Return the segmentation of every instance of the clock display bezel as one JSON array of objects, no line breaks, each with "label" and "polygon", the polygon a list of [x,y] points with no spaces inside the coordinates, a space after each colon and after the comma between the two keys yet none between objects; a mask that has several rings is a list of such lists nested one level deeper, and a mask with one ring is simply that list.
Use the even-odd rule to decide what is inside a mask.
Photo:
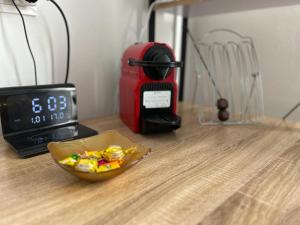
[{"label": "clock display bezel", "polygon": [[[76,89],[73,84],[58,84],[54,85],[48,85],[32,86],[20,87],[4,88],[0,89],[0,99],[1,119],[3,135],[7,136],[30,132],[64,126],[78,123],[77,106],[77,102]],[[49,93],[53,93],[63,92],[67,92],[70,96],[70,102],[68,102],[72,104],[68,113],[70,113],[69,120],[61,122],[57,121],[52,125],[47,124],[43,126],[36,126],[32,125],[31,127],[17,131],[11,128],[9,122],[9,115],[8,111],[7,102],[8,98],[13,96],[17,97],[20,96],[38,94],[38,95],[45,94],[45,96],[49,96]]]}]

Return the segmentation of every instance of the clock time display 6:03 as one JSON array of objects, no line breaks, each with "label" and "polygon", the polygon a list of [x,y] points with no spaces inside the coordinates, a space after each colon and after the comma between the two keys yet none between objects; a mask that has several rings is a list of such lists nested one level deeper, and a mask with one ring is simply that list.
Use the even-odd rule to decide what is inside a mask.
[{"label": "clock time display 6:03", "polygon": [[67,97],[64,95],[60,95],[58,96],[47,96],[47,99],[43,99],[46,104],[41,104],[41,98],[37,97],[34,97],[31,102],[32,106],[32,111],[33,115],[31,118],[31,123],[34,125],[47,122],[47,121],[58,122],[64,120],[66,115],[65,116],[65,112],[67,109],[68,104]]},{"label": "clock time display 6:03", "polygon": [[7,101],[7,120],[9,128],[10,129],[15,132],[30,129],[32,129],[49,126],[63,124],[77,119],[78,118],[73,118],[75,114],[72,107],[76,107],[76,98],[74,101],[69,91],[47,91],[49,92],[44,92],[24,94],[18,95],[9,96],[6,101]]}]

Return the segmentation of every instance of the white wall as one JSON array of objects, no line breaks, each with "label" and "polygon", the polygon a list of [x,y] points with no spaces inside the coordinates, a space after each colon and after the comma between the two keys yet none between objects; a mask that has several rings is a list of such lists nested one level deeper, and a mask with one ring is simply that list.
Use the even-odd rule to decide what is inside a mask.
[{"label": "white wall", "polygon": [[[148,1],[140,0],[89,0],[87,5],[81,4],[81,1],[59,0],[58,2],[64,10],[70,23],[72,52],[71,59],[70,81],[76,84],[78,90],[80,119],[85,119],[112,114],[116,97],[115,92],[118,86],[118,82],[121,54],[126,47],[135,40],[146,12]],[[253,37],[257,47],[263,77],[265,97],[266,114],[272,116],[281,116],[289,109],[300,100],[300,71],[298,67],[300,58],[300,6],[284,7],[202,17],[190,19],[190,28],[198,37],[210,30],[216,28],[229,28]],[[56,83],[63,82],[65,73],[65,65],[66,45],[64,25],[59,13],[49,2],[41,0],[39,4],[39,15],[35,17],[25,17],[33,50],[37,60],[39,84],[51,83],[54,79]],[[26,45],[20,18],[17,14],[0,14],[0,87],[23,85],[30,85],[34,83],[32,62]],[[173,37],[173,16],[161,13],[157,14],[157,31],[156,40],[166,42],[173,45],[175,41]],[[191,85],[193,81],[193,57],[188,55],[186,99],[190,100]],[[300,109],[290,118],[300,120]],[[191,46],[189,46],[189,54],[191,51]]]},{"label": "white wall", "polygon": [[175,15],[167,13],[161,12],[163,11],[158,11],[156,14],[156,19],[155,28],[156,26],[155,35],[155,40],[161,42],[167,43],[171,46],[175,45],[174,44],[174,37],[173,32],[175,28],[176,24],[174,24],[175,20]]},{"label": "white wall", "polygon": [[[253,36],[256,45],[260,62],[265,96],[265,107],[266,115],[278,117],[282,116],[293,106],[300,101],[300,6],[291,6],[287,7],[248,11],[237,13],[223,14],[190,19],[190,29],[198,38],[208,31],[217,28],[227,28],[235,30],[243,34]],[[195,70],[193,65],[194,61],[191,52],[191,46],[189,43],[189,49],[187,74],[186,91],[185,95],[187,100],[191,100],[191,90],[194,79],[192,76]],[[300,109],[290,118],[300,120]]]},{"label": "white wall", "polygon": [[[85,119],[112,114],[114,106],[115,94],[118,87],[118,79],[120,72],[120,60],[123,50],[130,44],[136,41],[136,36],[146,12],[148,1],[144,0],[112,0],[108,1],[102,0],[77,1],[71,0],[57,0],[64,10],[69,21],[71,36],[71,58],[70,81],[77,86],[79,103],[79,113],[80,119]],[[52,82],[59,83],[64,82],[66,54],[66,39],[63,21],[59,13],[53,5],[45,0],[41,0],[37,17],[25,17],[28,29],[29,37],[35,57],[37,61],[39,84],[47,84]],[[34,84],[34,78],[32,62],[26,44],[20,18],[17,14],[8,14],[0,13],[0,87]]]}]

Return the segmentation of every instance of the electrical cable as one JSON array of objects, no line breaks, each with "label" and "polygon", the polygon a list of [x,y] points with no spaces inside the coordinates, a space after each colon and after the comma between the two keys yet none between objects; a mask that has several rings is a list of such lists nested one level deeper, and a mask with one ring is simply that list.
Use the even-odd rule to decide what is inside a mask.
[{"label": "electrical cable", "polygon": [[296,105],[287,113],[285,115],[282,119],[282,120],[286,120],[296,109],[300,107],[300,103],[299,103]]},{"label": "electrical cable", "polygon": [[63,18],[65,25],[67,36],[67,65],[65,79],[65,83],[68,83],[69,76],[70,62],[70,33],[68,23],[65,15],[63,11],[59,5],[53,0],[47,0],[54,4],[59,11]]},{"label": "electrical cable", "polygon": [[14,0],[12,0],[13,3],[19,14],[21,18],[24,30],[26,40],[29,51],[32,58],[33,63],[34,67],[35,84],[36,85],[38,85],[37,74],[37,70],[35,58],[32,51],[29,41],[27,30],[24,18],[20,10],[16,4]]},{"label": "electrical cable", "polygon": [[151,16],[153,10],[155,6],[161,3],[173,2],[172,1],[174,0],[158,0],[154,2],[150,5],[150,6],[148,10],[147,16],[144,24],[141,30],[139,37],[138,42],[142,42],[143,38],[147,28],[148,28],[149,23]]}]

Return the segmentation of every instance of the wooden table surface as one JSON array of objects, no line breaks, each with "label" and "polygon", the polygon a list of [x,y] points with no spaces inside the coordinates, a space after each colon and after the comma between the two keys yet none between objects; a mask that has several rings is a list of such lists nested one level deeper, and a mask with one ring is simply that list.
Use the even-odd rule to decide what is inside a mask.
[{"label": "wooden table surface", "polygon": [[289,124],[274,120],[269,120],[263,125],[231,126],[199,126],[196,115],[190,107],[181,105],[180,113],[183,118],[183,127],[174,133],[145,136],[134,134],[125,127],[117,117],[103,118],[85,122],[89,126],[100,131],[115,129],[133,140],[151,147],[153,151],[146,159],[114,179],[101,183],[89,183],[81,181],[65,172],[52,161],[51,156],[47,154],[25,160],[17,158],[1,138],[0,145],[0,224],[37,224],[42,225],[51,224],[139,224],[159,225],[170,224],[205,225],[265,225],[300,225],[300,129],[298,124]]}]

